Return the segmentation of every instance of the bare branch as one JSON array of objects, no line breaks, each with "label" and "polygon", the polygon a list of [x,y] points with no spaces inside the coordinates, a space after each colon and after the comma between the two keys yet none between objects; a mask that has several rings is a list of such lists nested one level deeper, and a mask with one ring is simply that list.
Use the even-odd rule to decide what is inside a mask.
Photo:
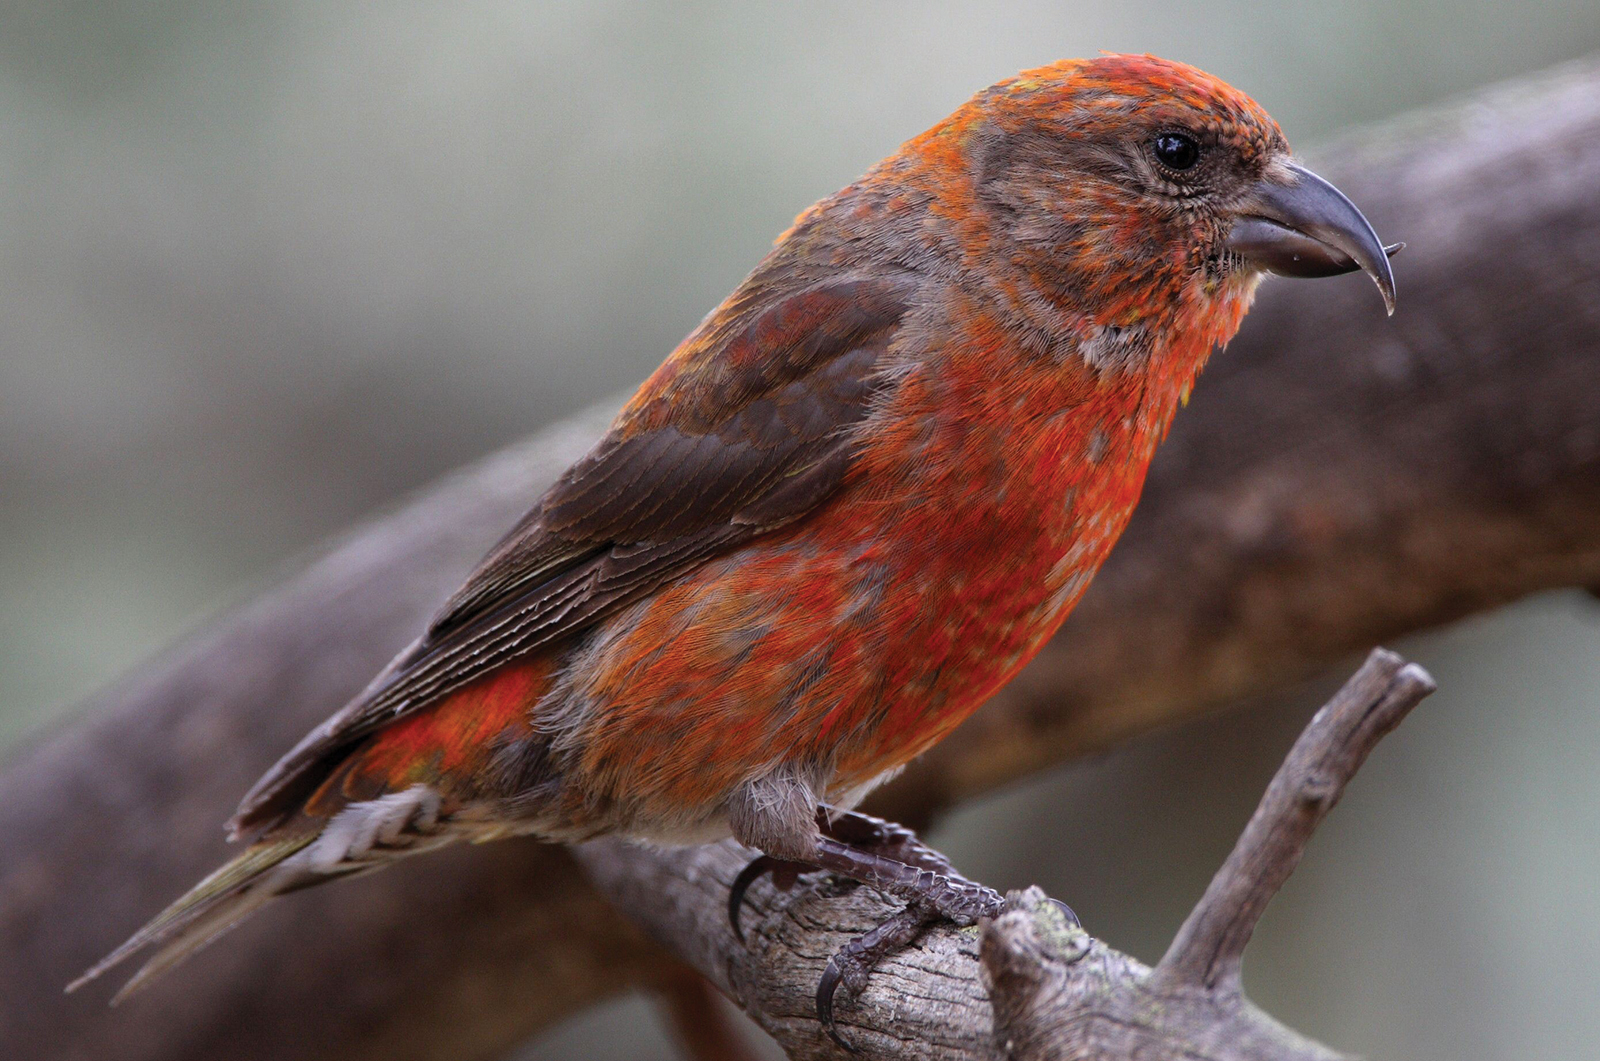
[{"label": "bare branch", "polygon": [[1340,1061],[1341,1056],[1277,1023],[1243,997],[1239,974],[1244,949],[1265,907],[1295,869],[1316,827],[1333,807],[1373,747],[1436,687],[1427,672],[1380,648],[1313,718],[1279,769],[1235,847],[1179,931],[1163,960],[1153,971],[1068,927],[1035,888],[986,930],[982,946],[983,977],[991,992],[996,1038],[1014,1061],[1090,1061],[1134,1058],[1149,1061]]},{"label": "bare branch", "polygon": [[[861,1061],[1072,1058],[1081,1061],[1194,1061],[1335,1061],[1340,1056],[1283,1027],[1242,998],[1238,963],[1260,914],[1297,865],[1308,841],[1372,749],[1435,686],[1424,670],[1379,649],[1316,716],[1290,751],[1233,851],[1183,926],[1164,960],[1153,971],[1070,925],[1037,889],[1012,896],[1012,908],[980,934],[976,930],[933,930],[915,947],[879,966],[861,995],[836,1008]],[[786,894],[769,885],[752,889],[748,943],[735,940],[725,919],[726,888],[750,854],[731,842],[709,848],[662,851],[620,844],[589,845],[577,854],[605,893],[662,944],[717,983],[799,1060],[841,1056],[815,1020],[814,987],[831,952],[896,909],[869,889],[846,890],[831,878],[814,875]]]},{"label": "bare branch", "polygon": [[1429,675],[1415,664],[1407,664],[1394,654],[1379,648],[1311,722],[1272,781],[1251,821],[1158,966],[1158,973],[1172,984],[1193,984],[1215,991],[1238,990],[1242,954],[1264,910],[1297,865],[1314,830],[1342,796],[1344,789],[1378,741],[1402,721],[1413,707],[1437,688]]}]

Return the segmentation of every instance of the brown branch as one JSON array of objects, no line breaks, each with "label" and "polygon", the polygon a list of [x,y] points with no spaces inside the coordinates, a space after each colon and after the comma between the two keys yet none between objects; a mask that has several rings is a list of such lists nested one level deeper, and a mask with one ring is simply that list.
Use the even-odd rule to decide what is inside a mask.
[{"label": "brown branch", "polygon": [[[1576,264],[1600,260],[1600,63],[1586,62],[1353,141],[1318,165],[1367,208],[1382,233],[1411,243],[1399,267],[1401,311],[1388,321],[1358,280],[1269,284],[1242,335],[1206,376],[1155,465],[1143,504],[1107,569],[1053,647],[963,730],[887,791],[877,809],[911,822],[994,784],[1238,697],[1278,688],[1369,644],[1553,587],[1600,584],[1600,273]],[[468,567],[598,429],[602,411],[481,464],[362,530],[258,600],[212,623],[187,645],[101,696],[72,723],[10,757],[0,783],[0,1055],[36,1058],[490,1058],[602,995],[660,976],[662,956],[601,901],[563,850],[516,841],[442,855],[286,900],[131,1005],[107,1012],[93,990],[65,999],[58,988],[226,855],[219,827],[253,777],[399,650]]]},{"label": "brown branch", "polygon": [[[1244,948],[1266,905],[1292,873],[1313,833],[1377,742],[1435,687],[1422,669],[1379,649],[1312,720],[1277,773],[1236,846],[1181,929],[1166,957],[1153,971],[1073,927],[1035,889],[981,933],[940,929],[875,971],[861,997],[837,1008],[860,1061],[1074,1058],[1085,1061],[1212,1059],[1216,1061],[1336,1061],[1338,1055],[1283,1028],[1243,999],[1237,972]],[[896,908],[866,888],[844,893],[831,878],[816,879],[785,893],[768,886],[753,890],[747,942],[735,940],[725,921],[726,886],[751,854],[731,842],[713,847],[665,852],[620,844],[590,845],[578,854],[604,892],[661,942],[734,997],[796,1060],[842,1056],[815,1020],[811,994],[832,950]]]},{"label": "brown branch", "polygon": [[1171,983],[1200,985],[1209,990],[1238,990],[1242,954],[1265,908],[1295,868],[1314,830],[1343,794],[1344,789],[1378,741],[1400,723],[1417,703],[1436,689],[1432,679],[1417,665],[1406,665],[1394,654],[1376,649],[1363,667],[1313,719],[1275,776],[1244,833],[1159,964],[1157,971]]},{"label": "brown branch", "polygon": [[984,980],[991,990],[996,1038],[1015,1061],[1140,1059],[1146,1061],[1339,1061],[1340,1056],[1278,1024],[1243,997],[1239,976],[1242,954],[1264,909],[1296,867],[1315,829],[1336,803],[1372,748],[1436,687],[1424,670],[1382,650],[1375,650],[1364,665],[1315,716],[1287,756],[1238,842],[1154,970],[1052,922],[1060,916],[1039,895],[1001,916],[984,934],[981,953]]}]

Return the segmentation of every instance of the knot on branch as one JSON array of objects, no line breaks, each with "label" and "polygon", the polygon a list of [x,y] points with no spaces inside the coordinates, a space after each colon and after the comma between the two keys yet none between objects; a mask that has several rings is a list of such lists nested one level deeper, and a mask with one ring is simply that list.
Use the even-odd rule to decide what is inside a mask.
[{"label": "knot on branch", "polygon": [[1068,969],[1081,961],[1093,950],[1093,941],[1081,927],[1071,923],[1056,904],[1052,903],[1041,889],[1032,886],[1024,891],[1008,893],[1008,910],[983,926],[979,957],[981,982],[989,994],[994,1014],[994,1035],[997,1048],[1005,1057],[1034,1057],[1051,1056],[1043,1050],[1050,1037],[1049,1022],[1040,1017],[1057,1011],[1063,1006],[1062,989],[1073,982]]},{"label": "knot on branch", "polygon": [[1008,893],[1006,912],[983,925],[980,949],[981,973],[984,985],[994,997],[1035,993],[1048,978],[1047,967],[1077,963],[1091,948],[1091,938],[1081,927],[1072,923],[1058,905],[1052,902],[1037,886]]}]

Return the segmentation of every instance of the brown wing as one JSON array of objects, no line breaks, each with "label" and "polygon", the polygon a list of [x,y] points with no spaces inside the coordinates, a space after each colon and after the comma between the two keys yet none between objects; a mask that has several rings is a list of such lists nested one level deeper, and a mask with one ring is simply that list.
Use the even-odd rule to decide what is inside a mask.
[{"label": "brown wing", "polygon": [[596,447],[567,471],[487,558],[433,620],[427,633],[357,698],[309,735],[255,784],[232,823],[237,833],[269,822],[309,793],[359,737],[430,704],[518,657],[571,636],[713,556],[803,516],[835,491],[852,460],[855,427],[865,416],[881,376],[877,369],[909,301],[906,281],[844,277],[776,294],[747,285],[644,385]]}]

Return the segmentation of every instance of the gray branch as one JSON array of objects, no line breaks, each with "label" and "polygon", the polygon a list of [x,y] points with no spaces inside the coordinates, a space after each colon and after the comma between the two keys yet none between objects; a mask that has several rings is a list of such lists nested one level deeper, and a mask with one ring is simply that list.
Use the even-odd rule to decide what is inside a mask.
[{"label": "gray branch", "polygon": [[1245,999],[1239,979],[1242,954],[1263,911],[1298,863],[1316,827],[1337,802],[1372,748],[1436,687],[1425,671],[1379,649],[1317,714],[1290,751],[1237,844],[1153,971],[1061,924],[1058,913],[1036,893],[985,930],[981,949],[982,975],[992,994],[995,1034],[1007,1057],[1020,1061],[1093,1061],[1134,1058],[1150,1061],[1343,1061],[1342,1056],[1280,1025]]},{"label": "gray branch", "polygon": [[[1297,865],[1309,839],[1377,742],[1435,687],[1422,669],[1379,649],[1314,717],[1277,773],[1237,844],[1156,968],[1150,969],[1070,925],[1037,889],[1012,896],[1012,909],[980,930],[939,929],[874,971],[861,997],[839,1004],[839,1019],[859,1061],[964,1061],[1074,1059],[1078,1061],[1194,1061],[1338,1061],[1340,1056],[1287,1030],[1244,1000],[1238,976],[1242,954],[1261,913]],[[727,884],[752,854],[731,843],[667,852],[619,844],[595,844],[580,850],[579,857],[604,892],[658,940],[735,999],[798,1060],[848,1057],[822,1033],[813,1011],[812,992],[832,951],[897,909],[869,889],[844,889],[832,878],[807,879],[787,893],[760,884],[752,890],[746,943],[735,939],[726,921]]]},{"label": "gray branch", "polygon": [[1199,985],[1209,990],[1238,992],[1243,952],[1266,906],[1294,870],[1315,828],[1338,801],[1348,783],[1378,741],[1400,723],[1411,708],[1436,687],[1420,666],[1404,665],[1398,657],[1379,649],[1333,699],[1315,716],[1272,781],[1258,809],[1197,907],[1184,922],[1157,971],[1171,985]]},{"label": "gray branch", "polygon": [[[875,810],[913,823],[993,785],[1242,696],[1271,691],[1374,643],[1558,586],[1600,586],[1600,114],[1600,63],[1589,60],[1351,140],[1316,163],[1364,206],[1382,234],[1411,244],[1399,262],[1400,313],[1387,320],[1361,279],[1269,283],[1238,341],[1209,370],[1154,466],[1143,504],[1105,571],[1054,644],[965,728],[884,793]],[[73,721],[10,755],[0,783],[0,1055],[41,1059],[468,1059],[497,1057],[541,1027],[616,991],[680,975],[675,964],[607,906],[564,850],[522,841],[454,851],[286,899],[131,1004],[108,1012],[103,988],[63,998],[59,988],[226,856],[220,827],[251,780],[402,648],[476,559],[600,428],[602,409],[468,470],[369,525],[86,706]],[[803,945],[819,953],[860,925],[835,921],[832,907],[818,908]],[[762,1000],[763,1011],[799,1022],[810,1013],[806,999]],[[654,898],[627,910],[654,917]]]}]

